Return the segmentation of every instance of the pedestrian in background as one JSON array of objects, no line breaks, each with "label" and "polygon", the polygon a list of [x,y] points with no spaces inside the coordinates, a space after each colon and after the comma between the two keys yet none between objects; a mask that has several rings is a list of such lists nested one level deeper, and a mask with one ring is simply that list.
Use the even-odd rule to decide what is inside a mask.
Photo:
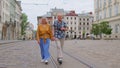
[{"label": "pedestrian in background", "polygon": [[48,23],[46,18],[42,18],[41,21],[42,22],[38,22],[41,24],[38,25],[37,32],[37,41],[40,47],[42,60],[41,61],[41,62],[45,62],[45,64],[48,64],[48,61],[50,57],[49,48],[50,44],[50,40],[54,40],[54,38],[51,27]]}]

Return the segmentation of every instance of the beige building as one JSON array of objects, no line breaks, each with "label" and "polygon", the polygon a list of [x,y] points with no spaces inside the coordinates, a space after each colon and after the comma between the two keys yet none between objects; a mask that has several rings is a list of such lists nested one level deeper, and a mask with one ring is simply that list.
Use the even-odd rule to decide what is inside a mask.
[{"label": "beige building", "polygon": [[81,38],[85,38],[89,35],[90,37],[91,33],[92,25],[94,20],[94,16],[93,16],[92,12],[87,12],[89,13],[83,13],[78,15],[79,19],[78,20],[78,27],[79,33]]},{"label": "beige building", "polygon": [[[120,0],[94,0],[95,15],[95,23],[100,23],[102,21],[109,21],[110,26],[112,29],[112,34],[108,36],[107,37],[116,38],[120,38]],[[105,37],[107,36],[103,35],[103,37]]]},{"label": "beige building", "polygon": [[[7,39],[6,33],[7,29],[6,30],[7,25],[6,25],[8,21],[9,23],[10,19],[9,7],[10,3],[9,5],[9,0],[0,0],[0,39],[4,39],[2,38]],[[3,36],[5,37],[2,37]]]},{"label": "beige building", "polygon": [[68,28],[68,32],[67,30],[66,35],[69,37],[67,38],[71,38],[71,39],[76,37],[76,39],[78,35],[79,36],[78,24],[79,25],[78,23],[79,19],[78,14],[75,13],[75,11],[71,11],[65,14],[67,15],[64,16],[64,20],[67,24]]},{"label": "beige building", "polygon": [[16,25],[15,35],[15,39],[20,39],[21,35],[21,25],[20,25],[22,21],[21,18],[22,14],[21,10],[22,12],[21,3],[22,2],[18,1],[16,3],[16,7],[15,11],[16,13],[15,17]]},{"label": "beige building", "polygon": [[15,0],[0,0],[0,39],[5,40],[11,40],[18,39],[18,35],[17,37],[19,31],[18,30],[20,29],[21,17],[22,13],[20,12],[22,11],[21,8],[20,2],[19,2]]},{"label": "beige building", "polygon": [[93,19],[93,14],[91,12],[89,13],[76,14],[75,11],[71,11],[64,16],[64,20],[66,21],[69,28],[69,30],[65,33],[67,33],[66,36],[67,34],[69,38],[79,38],[77,37],[82,38],[86,38],[88,34],[89,36],[91,34],[90,30],[91,31],[93,21],[94,17]]}]

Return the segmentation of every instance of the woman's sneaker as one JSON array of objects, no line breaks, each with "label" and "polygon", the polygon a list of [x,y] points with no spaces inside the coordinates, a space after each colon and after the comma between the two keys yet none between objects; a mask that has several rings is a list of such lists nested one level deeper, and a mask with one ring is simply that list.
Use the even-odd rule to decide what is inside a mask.
[{"label": "woman's sneaker", "polygon": [[62,64],[62,59],[58,58],[57,60],[60,65]]},{"label": "woman's sneaker", "polygon": [[48,64],[48,60],[46,60],[44,61],[46,65]]},{"label": "woman's sneaker", "polygon": [[41,62],[43,63],[44,61],[42,58]]}]

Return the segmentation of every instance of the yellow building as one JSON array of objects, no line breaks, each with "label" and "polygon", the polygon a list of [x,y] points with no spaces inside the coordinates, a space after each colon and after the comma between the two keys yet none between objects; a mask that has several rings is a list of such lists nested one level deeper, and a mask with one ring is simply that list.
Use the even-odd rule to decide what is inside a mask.
[{"label": "yellow building", "polygon": [[[109,21],[110,26],[112,29],[112,34],[106,37],[117,38],[120,38],[120,0],[94,0],[94,6],[95,12],[94,10],[95,14],[95,20],[94,18],[95,22],[93,23],[99,23],[103,21]],[[103,35],[103,37],[105,37],[107,36]]]}]

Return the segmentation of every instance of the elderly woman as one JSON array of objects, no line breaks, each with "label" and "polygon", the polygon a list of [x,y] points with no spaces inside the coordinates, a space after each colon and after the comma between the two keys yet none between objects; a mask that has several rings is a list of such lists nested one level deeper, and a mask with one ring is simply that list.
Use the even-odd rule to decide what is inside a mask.
[{"label": "elderly woman", "polygon": [[46,18],[42,18],[40,24],[38,25],[37,32],[37,41],[40,46],[41,51],[41,55],[42,59],[41,62],[45,62],[45,64],[48,64],[48,61],[50,57],[49,48],[50,44],[50,40],[54,40],[54,38],[51,27],[47,22],[47,19]]}]

